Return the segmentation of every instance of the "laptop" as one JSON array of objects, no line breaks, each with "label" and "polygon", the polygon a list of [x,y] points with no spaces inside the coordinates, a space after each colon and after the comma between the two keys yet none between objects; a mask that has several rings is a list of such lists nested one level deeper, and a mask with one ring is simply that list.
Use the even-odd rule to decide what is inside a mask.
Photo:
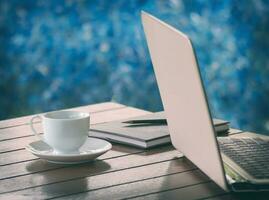
[{"label": "laptop", "polygon": [[269,187],[269,143],[266,139],[247,137],[242,138],[228,137],[216,137],[206,95],[194,50],[190,38],[180,31],[149,14],[142,11],[142,21],[144,30],[160,93],[166,116],[172,143],[175,148],[181,152],[217,184],[226,191],[230,190],[237,191],[268,191]]}]

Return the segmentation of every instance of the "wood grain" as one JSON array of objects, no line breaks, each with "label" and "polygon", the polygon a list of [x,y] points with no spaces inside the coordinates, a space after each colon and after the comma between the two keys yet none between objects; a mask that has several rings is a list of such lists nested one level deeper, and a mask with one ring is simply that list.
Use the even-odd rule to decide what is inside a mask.
[{"label": "wood grain", "polygon": [[[161,177],[165,176],[166,177],[173,174],[186,174],[178,176],[181,180],[181,184],[186,184],[188,177],[185,183],[183,183],[182,178],[189,176],[191,170],[194,170],[194,166],[185,159],[180,158],[175,160],[170,160],[133,168],[129,168],[125,170],[122,170],[111,173],[107,173],[89,177],[53,184],[48,185],[41,187],[32,188],[12,193],[16,197],[32,196],[36,199],[43,199],[59,197],[79,193],[83,193],[80,195],[75,195],[71,197],[75,199],[79,196],[81,198],[83,197],[87,199],[87,196],[94,197],[101,199],[108,199],[107,193],[109,195],[109,199],[115,199],[115,193],[117,196],[117,198],[122,197],[126,197],[122,192],[128,193],[132,191],[141,192],[137,190],[139,188],[133,187],[137,184],[147,186],[143,182],[144,180],[146,184],[151,184]],[[201,176],[199,173],[196,178],[189,178],[189,181],[198,181]],[[145,190],[149,187],[148,186],[146,187],[140,187]],[[127,185],[128,189],[124,189]]]},{"label": "wood grain", "polygon": [[[126,118],[126,111],[129,110],[129,115],[132,116],[137,116],[147,114],[151,112],[149,112],[138,109],[127,107],[121,106],[115,106],[113,109],[111,105],[110,108],[106,110],[100,110],[92,109],[89,106],[87,110],[83,111],[85,112],[89,112],[91,117],[90,124],[102,123],[110,121],[123,119]],[[32,136],[34,135],[27,121],[27,124],[22,125],[13,127],[9,127],[0,129],[0,141],[2,141],[19,138],[25,137]],[[41,133],[42,131],[42,126],[40,122],[36,122],[34,126],[35,126],[36,130]],[[80,110],[78,109],[72,109],[75,110]]]},{"label": "wood grain", "polygon": [[[0,142],[13,139],[25,137],[34,135],[31,129],[28,123],[27,125],[23,125],[19,126],[4,128],[5,129],[0,129]],[[34,127],[41,132],[40,130],[42,130],[42,124],[40,123],[35,123]]]},{"label": "wood grain", "polygon": [[[90,120],[91,124],[95,124],[107,122],[111,121],[124,119],[128,117],[126,116],[133,117],[139,116],[143,115],[148,114],[151,112],[141,110],[139,109],[129,107],[125,107],[120,109],[109,110],[105,112],[101,112],[93,113]],[[5,140],[0,142],[0,154],[3,153],[18,150],[23,150],[25,146],[31,142],[35,141],[39,139],[32,135],[29,135],[30,133],[27,134],[30,136],[25,137],[17,138],[10,140]],[[37,126],[37,131],[42,132],[41,128],[39,125],[39,130]],[[24,128],[23,126],[19,126],[21,127],[20,128]],[[19,128],[20,127],[16,127],[17,128]]]},{"label": "wood grain", "polygon": [[[5,177],[6,179],[1,180],[0,193],[5,193],[18,190],[50,184],[63,181],[67,181],[72,179],[79,178],[96,175],[98,174],[111,172],[124,169],[160,162],[173,159],[180,154],[176,151],[172,150],[170,146],[164,146],[164,147],[151,150],[136,154],[132,154],[127,156],[118,157],[110,159],[101,160],[90,163],[83,164],[71,166],[67,166],[60,168],[59,165],[55,165],[56,169],[51,166],[54,164],[49,164],[45,161],[39,160],[27,163],[24,168],[17,167],[17,173],[15,169],[16,176],[11,178]],[[44,170],[44,167],[49,167],[49,170]]]},{"label": "wood grain", "polygon": [[268,200],[269,198],[269,193],[267,192],[258,192],[260,193],[254,192],[246,192],[244,193],[229,193],[221,195],[216,195],[208,198],[206,199],[213,200],[257,200]]},{"label": "wood grain", "polygon": [[[86,111],[90,109],[92,113],[100,110],[106,110],[118,108],[122,107],[126,107],[124,105],[112,102],[103,102],[105,103],[101,103],[92,105],[88,105],[84,106],[65,109],[63,110],[75,110]],[[20,117],[0,121],[0,129],[17,126],[28,124],[29,120],[35,115],[30,115],[26,116]]]},{"label": "wood grain", "polygon": [[[116,185],[112,187],[100,189],[79,194],[68,196],[63,197],[58,199],[87,199],[85,198],[94,199],[126,199],[131,198],[134,196],[142,196],[151,193],[159,192],[168,190],[173,189],[177,187],[186,187],[186,186],[205,182],[209,181],[207,177],[198,170],[194,170],[190,171],[179,173],[171,174],[167,173],[166,175],[162,176],[155,177],[148,179],[124,184],[120,185]],[[180,197],[176,199],[181,199]]]},{"label": "wood grain", "polygon": [[40,159],[38,158],[29,152],[24,149],[21,150],[13,151],[12,152],[4,153],[0,154],[0,167],[3,166],[17,163],[27,161]]},{"label": "wood grain", "polygon": [[265,140],[269,140],[269,136],[256,133],[252,132],[245,131],[247,132],[242,132],[239,134],[231,135],[231,137],[251,137],[256,138],[254,137],[259,137]]},{"label": "wood grain", "polygon": [[[21,162],[15,164],[3,166],[1,167],[0,180],[7,179],[7,178],[19,176],[46,171],[54,169],[58,169],[66,167],[71,167],[73,166],[55,164],[47,162],[41,159],[35,159],[37,160],[33,160]],[[142,149],[134,148],[128,148],[124,146],[117,145],[115,144],[110,151],[105,154],[101,155],[98,160],[110,159],[108,158],[114,158],[131,154],[140,153],[144,151]],[[29,168],[34,162],[34,166],[32,166],[30,170]]]},{"label": "wood grain", "polygon": [[[24,149],[20,150],[19,150],[6,153],[0,154],[0,161],[1,165],[0,166],[4,166],[24,162],[30,161],[39,160],[39,158],[35,156],[26,150]],[[125,146],[123,145],[113,144],[113,146],[112,150],[115,151],[119,151],[123,153],[129,154],[134,153],[140,152],[143,150],[132,147]],[[109,152],[104,155],[110,154],[110,152]]]},{"label": "wood grain", "polygon": [[[238,194],[226,193],[214,183],[191,163],[185,158],[178,158],[182,155],[171,146],[167,145],[147,150],[116,144],[114,144],[112,150],[102,156],[97,160],[93,162],[76,165],[60,165],[52,164],[37,158],[24,149],[25,145],[32,141],[36,140],[29,128],[28,121],[32,116],[24,117],[0,121],[0,199],[46,199],[50,198],[69,199],[148,199],[210,199],[214,200],[239,199],[269,199],[268,193],[242,194]],[[124,119],[149,114],[149,112],[115,103],[109,103],[100,104],[71,108],[73,110],[79,110],[91,113],[91,124],[95,124]],[[248,132],[242,134],[240,131],[233,129],[230,137],[257,136],[256,134]],[[39,131],[42,132],[41,124],[37,122],[36,126]]]},{"label": "wood grain", "polygon": [[210,196],[217,195],[221,195],[225,193],[225,192],[214,183],[210,181],[211,182],[203,182],[195,184],[192,184],[180,187],[179,188],[165,191],[159,191],[151,194],[135,197],[137,198],[131,198],[137,200],[142,199],[146,200],[169,199],[180,199],[189,200],[200,199],[204,199]]}]

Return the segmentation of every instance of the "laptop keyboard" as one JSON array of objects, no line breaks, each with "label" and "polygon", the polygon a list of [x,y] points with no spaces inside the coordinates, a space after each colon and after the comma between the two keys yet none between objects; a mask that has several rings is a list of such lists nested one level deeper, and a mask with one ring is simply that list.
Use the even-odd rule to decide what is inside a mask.
[{"label": "laptop keyboard", "polygon": [[258,138],[237,138],[223,137],[219,137],[218,140],[221,152],[223,153],[237,164],[242,168],[250,175],[257,179],[269,179],[269,142]]}]

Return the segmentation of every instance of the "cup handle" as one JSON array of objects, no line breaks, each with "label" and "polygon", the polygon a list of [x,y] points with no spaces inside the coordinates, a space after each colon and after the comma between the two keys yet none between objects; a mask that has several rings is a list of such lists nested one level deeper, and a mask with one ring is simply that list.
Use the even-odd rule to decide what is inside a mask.
[{"label": "cup handle", "polygon": [[41,140],[43,140],[43,139],[40,134],[40,133],[37,132],[34,127],[34,121],[35,119],[39,119],[42,120],[42,117],[38,115],[37,115],[33,117],[32,117],[30,121],[30,126],[32,130],[32,131],[35,135],[36,136]]}]

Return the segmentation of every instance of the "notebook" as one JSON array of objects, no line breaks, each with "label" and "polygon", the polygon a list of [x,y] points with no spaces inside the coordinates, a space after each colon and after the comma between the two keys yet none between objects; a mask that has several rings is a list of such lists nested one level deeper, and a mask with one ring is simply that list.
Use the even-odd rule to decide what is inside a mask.
[{"label": "notebook", "polygon": [[[139,123],[134,123],[135,122],[142,122],[140,123],[141,125],[144,121],[145,123],[143,124],[147,124],[146,122],[147,120],[152,121],[156,120],[161,121],[162,121],[163,124],[167,125],[166,123],[166,119],[164,111],[160,111],[162,112],[158,112],[151,114],[145,115],[141,117],[137,117],[132,119],[126,120],[122,123],[128,123],[133,124],[134,127],[137,124],[139,125]],[[217,119],[213,119],[214,127],[215,127],[215,131],[219,133],[217,134],[223,133],[227,133],[227,132],[229,129],[229,122],[224,120]]]},{"label": "notebook", "polygon": [[[116,121],[94,125],[91,126],[90,132],[90,136],[94,137],[101,138],[108,140],[112,142],[119,143],[142,148],[148,148],[160,145],[169,143],[171,142],[169,133],[168,128],[166,124],[159,124],[155,125],[149,124],[139,124],[125,123],[129,121],[151,119],[165,119],[165,115],[164,112],[158,112],[139,117],[131,118],[127,120]],[[220,134],[228,133],[229,129],[229,122],[223,120],[213,119],[216,131]]]}]

